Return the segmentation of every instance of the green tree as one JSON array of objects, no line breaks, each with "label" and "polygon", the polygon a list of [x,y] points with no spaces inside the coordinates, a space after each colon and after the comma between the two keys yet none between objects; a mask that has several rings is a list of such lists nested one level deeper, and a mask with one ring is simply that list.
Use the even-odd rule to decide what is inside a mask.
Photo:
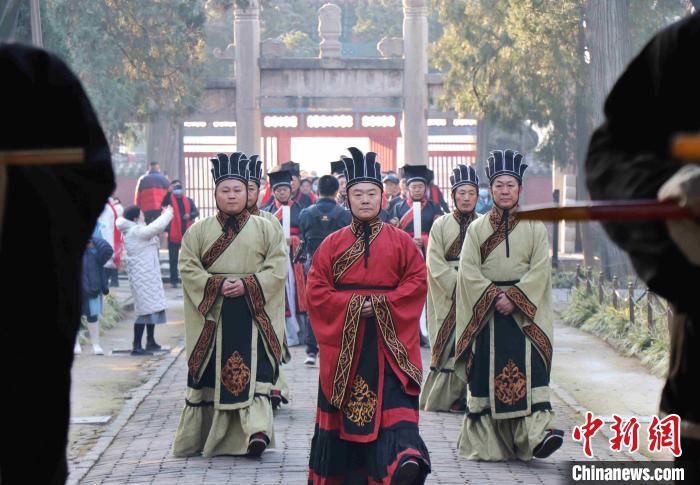
[{"label": "green tree", "polygon": [[[582,166],[591,132],[601,118],[604,97],[634,52],[660,28],[684,15],[688,9],[687,1],[625,0],[437,0],[439,14],[445,31],[433,52],[433,60],[446,74],[444,106],[453,105],[461,114],[471,114],[514,132],[525,120],[546,130],[539,147],[539,156],[545,161],[555,160],[559,166],[575,167],[577,174],[584,174]],[[585,225],[582,236],[584,253],[589,263],[594,254],[601,254],[608,268],[613,263],[611,255],[604,248],[605,243],[595,230]],[[584,177],[578,178],[578,197],[586,197]]]},{"label": "green tree", "polygon": [[[353,36],[355,40],[367,42],[378,42],[384,37],[403,37],[403,0],[358,0],[355,9],[357,21],[353,29]],[[429,42],[435,42],[442,34],[442,27],[438,18],[438,12],[435,8],[435,0],[429,0],[428,5],[429,16],[428,23]]]},{"label": "green tree", "polygon": [[[146,122],[157,119],[176,120],[191,112],[197,104],[203,83],[202,79],[205,13],[203,1],[179,0],[159,0],[126,2],[118,0],[43,0],[41,4],[44,47],[62,56],[82,81],[111,143],[116,144],[121,136],[128,134],[134,121]],[[28,15],[22,8],[16,38],[26,41],[29,34]]]},{"label": "green tree", "polygon": [[[591,106],[591,89],[590,56],[597,46],[588,45],[597,41],[586,33],[587,7],[601,3],[581,0],[436,0],[444,32],[431,54],[433,62],[446,73],[444,104],[451,103],[461,113],[489,119],[508,129],[513,129],[526,120],[549,130],[539,152],[547,159],[555,158],[559,163],[571,164],[580,158],[580,147],[585,145],[592,129],[591,112],[596,109]],[[626,2],[630,8],[629,19],[630,55],[658,29],[683,15],[687,10],[687,2],[678,0],[660,2],[653,0],[616,0]]]},{"label": "green tree", "polygon": [[280,38],[291,54],[298,57],[314,57],[318,56],[319,50],[319,46],[307,33],[299,31],[293,31],[281,35]]}]

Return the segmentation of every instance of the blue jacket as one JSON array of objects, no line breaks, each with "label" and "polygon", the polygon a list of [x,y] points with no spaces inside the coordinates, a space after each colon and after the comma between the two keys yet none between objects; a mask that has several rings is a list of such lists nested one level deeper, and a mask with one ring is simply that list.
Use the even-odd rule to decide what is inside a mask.
[{"label": "blue jacket", "polygon": [[109,290],[107,276],[103,266],[113,256],[113,249],[106,240],[97,237],[93,237],[89,240],[94,246],[86,249],[83,256],[82,286],[84,295],[88,298],[94,298],[101,294],[108,294]]}]

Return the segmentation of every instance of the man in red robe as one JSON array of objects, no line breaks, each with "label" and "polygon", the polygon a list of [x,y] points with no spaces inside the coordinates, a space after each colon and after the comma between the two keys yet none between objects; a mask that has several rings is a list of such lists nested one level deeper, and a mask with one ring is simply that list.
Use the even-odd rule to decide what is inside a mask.
[{"label": "man in red robe", "polygon": [[426,268],[421,254],[408,234],[380,220],[382,192],[381,171],[372,151],[365,156],[355,148],[349,148],[354,158],[345,160],[348,202],[353,218],[351,225],[328,236],[317,249],[308,277],[307,292],[312,327],[320,348],[320,380],[316,422],[310,457],[309,483],[323,485],[351,483],[388,484],[422,484],[430,470],[429,454],[418,431],[418,400],[422,376],[418,323],[426,298]]}]

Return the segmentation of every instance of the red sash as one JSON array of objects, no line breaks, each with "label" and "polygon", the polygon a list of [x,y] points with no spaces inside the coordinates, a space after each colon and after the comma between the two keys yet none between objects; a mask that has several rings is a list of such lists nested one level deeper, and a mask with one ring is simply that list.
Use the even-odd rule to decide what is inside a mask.
[{"label": "red sash", "polygon": [[[170,224],[169,241],[175,244],[181,244],[184,231],[185,230],[191,226],[192,222],[191,220],[185,221],[185,227],[183,231],[182,224],[182,214],[180,214],[179,204],[178,204],[175,196],[171,193],[170,199],[170,203],[173,208],[174,216]],[[183,195],[182,197],[185,213],[190,215],[191,211],[191,206],[188,198]]]},{"label": "red sash", "polygon": [[[412,201],[409,206],[409,210],[401,217],[399,223],[401,229],[405,231],[409,224],[413,223],[414,214],[412,206]],[[421,209],[425,208],[427,204],[427,201],[424,197],[421,203]]]}]

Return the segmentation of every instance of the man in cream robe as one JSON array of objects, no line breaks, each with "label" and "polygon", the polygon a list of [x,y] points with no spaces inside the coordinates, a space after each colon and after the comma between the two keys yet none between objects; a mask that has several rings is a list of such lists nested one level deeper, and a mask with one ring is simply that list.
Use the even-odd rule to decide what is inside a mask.
[{"label": "man in cream robe", "polygon": [[284,317],[283,295],[287,266],[283,239],[278,229],[265,219],[251,216],[246,209],[248,175],[246,158],[239,154],[228,157],[220,153],[217,159],[212,159],[218,214],[198,222],[189,229],[184,236],[180,261],[180,269],[184,291],[186,342],[189,369],[184,408],[173,446],[175,456],[261,454],[267,445],[274,443],[272,408],[270,401],[272,385],[277,378],[283,351]]},{"label": "man in cream robe", "polygon": [[543,223],[518,220],[515,215],[525,167],[522,155],[512,150],[490,152],[487,171],[494,199],[494,208],[469,226],[460,257],[456,299],[457,313],[456,370],[467,382],[467,410],[458,442],[460,455],[470,459],[498,461],[516,458],[526,461],[534,457],[545,458],[558,449],[563,441],[563,431],[552,429],[554,418],[549,399],[549,381],[552,353],[551,269],[547,231]]},{"label": "man in cream robe", "polygon": [[472,167],[459,164],[451,177],[452,193],[455,209],[452,213],[443,215],[435,221],[430,231],[427,254],[428,280],[428,296],[427,303],[428,329],[431,345],[431,357],[430,372],[423,386],[420,398],[420,408],[428,411],[441,411],[464,412],[466,407],[466,385],[454,372],[454,354],[456,317],[455,292],[459,259],[468,226],[479,216],[474,210],[478,196],[479,179]]}]

